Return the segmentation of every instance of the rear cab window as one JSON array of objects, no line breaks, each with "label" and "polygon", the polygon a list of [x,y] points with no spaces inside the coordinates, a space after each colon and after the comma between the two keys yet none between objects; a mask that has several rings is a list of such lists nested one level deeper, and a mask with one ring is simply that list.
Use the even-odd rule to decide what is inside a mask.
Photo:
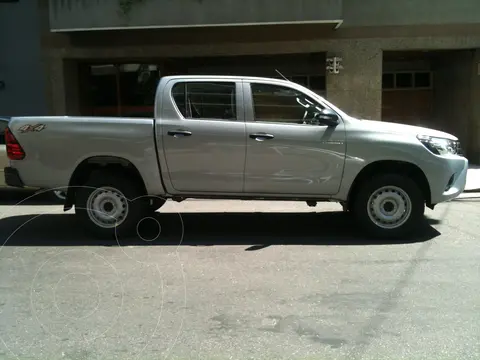
[{"label": "rear cab window", "polygon": [[229,120],[238,120],[237,107],[237,86],[235,82],[217,82],[213,81],[199,82],[193,81],[191,82],[177,82],[172,88],[172,97],[177,108],[184,119]]}]

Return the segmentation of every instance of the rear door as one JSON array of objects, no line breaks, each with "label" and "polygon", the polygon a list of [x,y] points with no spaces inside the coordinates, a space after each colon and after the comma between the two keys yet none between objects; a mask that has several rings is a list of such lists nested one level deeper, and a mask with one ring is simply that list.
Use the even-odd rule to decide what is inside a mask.
[{"label": "rear door", "polygon": [[161,124],[164,156],[168,171],[168,178],[165,185],[170,193],[241,193],[243,189],[245,158],[245,143],[246,139],[241,81],[217,79],[210,81],[203,79],[190,79],[186,80],[174,79],[167,84],[163,98]]}]

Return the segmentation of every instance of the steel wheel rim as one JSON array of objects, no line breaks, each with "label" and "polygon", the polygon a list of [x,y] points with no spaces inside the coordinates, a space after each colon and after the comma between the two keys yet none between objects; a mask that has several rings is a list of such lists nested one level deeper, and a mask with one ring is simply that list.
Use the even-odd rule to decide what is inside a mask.
[{"label": "steel wheel rim", "polygon": [[367,206],[367,212],[370,219],[376,226],[385,229],[394,229],[400,227],[409,219],[412,209],[412,204],[409,195],[401,188],[394,186],[384,186],[373,192],[368,201]]},{"label": "steel wheel rim", "polygon": [[123,193],[117,189],[110,187],[103,187],[94,190],[89,196],[87,200],[87,213],[91,221],[101,228],[113,228],[123,223],[127,217],[129,209],[128,202]]}]

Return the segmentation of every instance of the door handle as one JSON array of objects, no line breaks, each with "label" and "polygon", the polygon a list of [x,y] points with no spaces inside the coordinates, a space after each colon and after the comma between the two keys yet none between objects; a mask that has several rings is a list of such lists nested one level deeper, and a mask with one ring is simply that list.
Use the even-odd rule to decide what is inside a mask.
[{"label": "door handle", "polygon": [[259,141],[269,140],[274,138],[274,135],[265,133],[254,133],[249,135],[250,138]]},{"label": "door handle", "polygon": [[167,134],[170,136],[178,137],[191,136],[192,134],[192,132],[185,130],[171,130],[170,132],[169,130]]}]

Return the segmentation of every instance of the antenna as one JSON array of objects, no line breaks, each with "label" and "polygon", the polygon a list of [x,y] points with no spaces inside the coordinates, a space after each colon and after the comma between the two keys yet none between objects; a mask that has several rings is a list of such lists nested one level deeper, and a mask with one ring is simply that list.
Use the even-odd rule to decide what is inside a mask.
[{"label": "antenna", "polygon": [[291,81],[285,77],[278,69],[275,69],[275,70],[284,80],[289,81]]}]

